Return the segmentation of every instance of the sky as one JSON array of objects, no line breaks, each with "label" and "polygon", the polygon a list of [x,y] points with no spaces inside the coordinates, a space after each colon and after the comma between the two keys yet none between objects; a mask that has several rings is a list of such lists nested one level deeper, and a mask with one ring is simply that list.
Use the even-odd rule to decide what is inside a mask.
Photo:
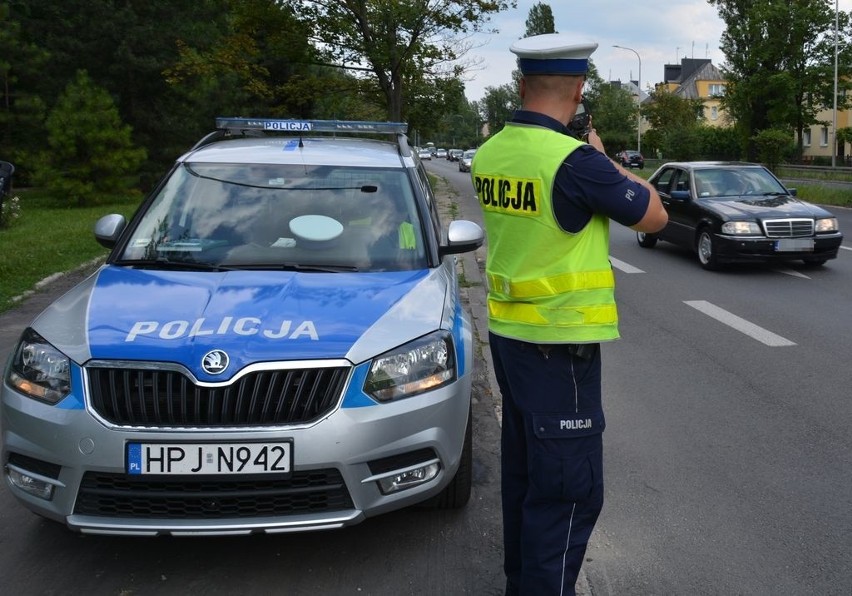
[{"label": "sky", "polygon": [[[469,41],[472,45],[465,58],[479,63],[467,73],[465,83],[467,100],[481,100],[487,88],[511,83],[511,72],[516,66],[515,55],[508,50],[511,44],[524,35],[530,8],[540,1],[551,6],[556,31],[576,38],[578,42],[595,42],[599,44],[591,58],[604,81],[635,81],[639,79],[641,62],[641,88],[646,91],[663,80],[664,64],[679,64],[682,58],[709,58],[717,67],[725,64],[725,58],[719,46],[724,27],[715,7],[705,0],[518,0],[516,8],[492,16],[490,26],[499,30],[499,34],[475,35]],[[837,0],[840,11],[852,11],[852,0]],[[614,44],[634,49],[634,51],[614,48]]]}]

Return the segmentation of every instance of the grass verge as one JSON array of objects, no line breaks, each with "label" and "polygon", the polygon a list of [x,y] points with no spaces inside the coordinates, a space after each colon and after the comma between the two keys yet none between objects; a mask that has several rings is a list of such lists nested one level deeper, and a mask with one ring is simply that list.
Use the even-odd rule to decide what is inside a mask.
[{"label": "grass verge", "polygon": [[72,270],[99,257],[105,257],[108,251],[97,243],[93,234],[94,223],[102,216],[111,213],[120,213],[129,218],[139,203],[139,198],[117,200],[110,204],[82,208],[58,205],[53,198],[37,190],[22,190],[15,193],[20,199],[20,217],[14,220],[9,227],[0,228],[0,313],[8,310],[16,305],[14,298],[34,288],[39,281],[51,275]]}]

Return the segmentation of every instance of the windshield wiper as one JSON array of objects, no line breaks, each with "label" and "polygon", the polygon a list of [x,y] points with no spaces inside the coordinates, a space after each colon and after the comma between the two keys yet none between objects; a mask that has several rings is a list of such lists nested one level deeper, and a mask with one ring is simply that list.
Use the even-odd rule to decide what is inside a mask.
[{"label": "windshield wiper", "polygon": [[232,271],[238,269],[234,267],[204,262],[179,260],[179,261],[162,258],[156,259],[123,259],[114,261],[113,264],[121,266],[128,266],[137,268],[150,269],[189,270],[202,271]]},{"label": "windshield wiper", "polygon": [[309,265],[294,263],[259,263],[255,264],[241,264],[238,268],[249,270],[285,271],[308,272],[337,273],[346,272],[356,272],[361,270],[358,266],[346,265]]}]

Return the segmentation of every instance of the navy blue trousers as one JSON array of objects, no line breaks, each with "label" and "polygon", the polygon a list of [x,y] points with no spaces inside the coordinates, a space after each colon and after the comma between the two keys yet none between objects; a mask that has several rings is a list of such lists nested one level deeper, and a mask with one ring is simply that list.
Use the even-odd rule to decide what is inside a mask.
[{"label": "navy blue trousers", "polygon": [[528,596],[573,595],[588,541],[603,505],[603,467],[602,434],[605,425],[601,399],[601,362],[599,345],[586,346],[588,354],[576,355],[575,345],[537,345],[490,334],[490,343],[497,381],[502,395],[501,479],[504,534],[504,569],[507,577],[506,594]]}]

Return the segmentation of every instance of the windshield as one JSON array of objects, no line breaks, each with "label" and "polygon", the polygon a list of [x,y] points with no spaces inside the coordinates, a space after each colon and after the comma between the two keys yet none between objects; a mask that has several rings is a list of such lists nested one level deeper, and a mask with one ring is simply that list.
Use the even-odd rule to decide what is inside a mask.
[{"label": "windshield", "polygon": [[374,271],[424,268],[426,261],[422,229],[406,171],[320,166],[221,164],[192,163],[178,167],[153,201],[134,231],[119,261],[123,264],[196,263],[200,265],[242,268],[277,268]]},{"label": "windshield", "polygon": [[699,197],[714,197],[752,195],[768,195],[787,194],[786,188],[764,168],[754,167],[752,168],[724,168],[704,169],[695,171],[694,178],[697,193]]}]

